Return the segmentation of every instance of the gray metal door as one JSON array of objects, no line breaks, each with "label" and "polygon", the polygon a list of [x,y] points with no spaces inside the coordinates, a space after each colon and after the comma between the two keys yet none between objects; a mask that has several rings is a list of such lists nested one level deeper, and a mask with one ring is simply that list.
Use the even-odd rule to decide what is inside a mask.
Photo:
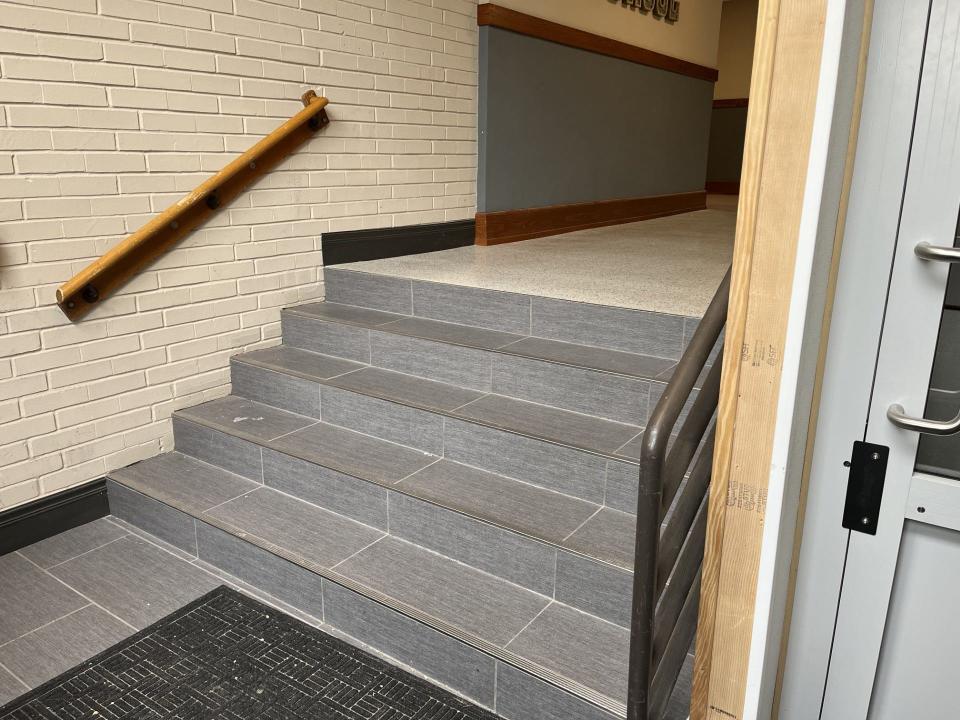
[{"label": "gray metal door", "polygon": [[[946,294],[950,265],[960,260],[960,250],[954,250],[960,209],[960,0],[897,3],[878,1],[867,89],[851,201],[829,349],[799,570],[798,589],[781,701],[781,717],[842,720],[958,717],[960,705],[960,437],[960,382],[960,286]],[[850,459],[854,439],[866,443],[862,462],[886,464],[880,506],[851,504],[841,460]],[[868,123],[909,123],[877,130]],[[868,168],[878,177],[863,177]],[[891,111],[877,103],[885,98]]]}]

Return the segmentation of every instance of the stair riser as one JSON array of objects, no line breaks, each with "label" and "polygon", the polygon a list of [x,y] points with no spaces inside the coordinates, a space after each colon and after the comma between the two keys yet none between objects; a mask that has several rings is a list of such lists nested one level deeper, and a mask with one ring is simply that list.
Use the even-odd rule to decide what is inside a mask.
[{"label": "stair riser", "polygon": [[615,716],[455,638],[438,631],[286,559],[176,509],[109,481],[108,494],[115,516],[187,552],[215,568],[242,581],[399,662],[485,707],[497,709],[508,720],[613,720]]},{"label": "stair riser", "polygon": [[651,408],[650,397],[660,395],[666,386],[664,382],[630,377],[493,351],[456,346],[445,343],[321,320],[291,313],[283,313],[283,334],[285,344],[301,349],[370,364],[377,367],[431,380],[436,380],[483,392],[490,392],[628,424],[645,425]]},{"label": "stair riser", "polygon": [[[179,451],[211,464],[259,481],[272,488],[384,531],[549,597],[557,593],[570,600],[566,603],[625,627],[629,620],[630,574],[612,566],[571,553],[522,534],[475,519],[456,511],[316,464],[242,439],[231,438],[232,444],[220,442],[226,435],[214,429],[174,417],[175,443]],[[577,589],[595,587],[600,591],[595,595]],[[246,458],[243,467],[238,466],[237,457]],[[163,537],[162,532],[154,528],[153,533]]]},{"label": "stair riser", "polygon": [[680,316],[618,308],[475,288],[419,281],[331,268],[325,270],[325,292],[327,301],[401,314],[605,348],[675,359],[680,358],[685,336],[689,337],[699,319]]},{"label": "stair riser", "polygon": [[[519,435],[508,430],[479,424],[325,385],[315,384],[303,393],[319,399],[319,420],[411,447],[458,462],[577,497],[599,505],[604,503],[607,492],[608,468],[612,466],[617,477],[611,507],[629,512],[635,512],[637,466],[616,461],[589,452]],[[294,405],[303,405],[305,401],[285,391],[272,394],[270,390],[287,376],[267,369],[234,362],[233,394],[262,402],[269,397],[273,406],[286,410],[298,411],[282,404],[285,398],[294,397]],[[621,485],[632,482],[634,490]]]}]

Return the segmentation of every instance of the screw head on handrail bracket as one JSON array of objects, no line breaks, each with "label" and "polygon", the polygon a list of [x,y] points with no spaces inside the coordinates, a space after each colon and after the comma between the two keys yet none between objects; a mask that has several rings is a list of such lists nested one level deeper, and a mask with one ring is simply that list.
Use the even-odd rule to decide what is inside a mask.
[{"label": "screw head on handrail bracket", "polygon": [[88,303],[92,303],[96,302],[99,298],[99,292],[93,285],[87,284],[83,289],[81,294],[84,300]]}]

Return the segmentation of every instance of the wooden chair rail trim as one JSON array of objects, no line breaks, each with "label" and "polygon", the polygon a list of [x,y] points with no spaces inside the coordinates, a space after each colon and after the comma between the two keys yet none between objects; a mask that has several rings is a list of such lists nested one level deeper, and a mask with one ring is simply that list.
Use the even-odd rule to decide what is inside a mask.
[{"label": "wooden chair rail trim", "polygon": [[119,288],[144,267],[158,258],[192,230],[206,221],[243,191],[246,186],[272,168],[329,122],[325,109],[329,101],[310,90],[301,97],[304,108],[177,202],[157,215],[60,287],[56,294],[57,304],[70,320],[77,320]]},{"label": "wooden chair rail trim", "polygon": [[713,109],[747,108],[749,104],[749,98],[727,98],[723,99],[713,99]]},{"label": "wooden chair rail trim", "polygon": [[478,26],[492,26],[564,45],[711,82],[717,82],[719,70],[595,34],[584,31],[490,3],[478,4],[477,17]]}]

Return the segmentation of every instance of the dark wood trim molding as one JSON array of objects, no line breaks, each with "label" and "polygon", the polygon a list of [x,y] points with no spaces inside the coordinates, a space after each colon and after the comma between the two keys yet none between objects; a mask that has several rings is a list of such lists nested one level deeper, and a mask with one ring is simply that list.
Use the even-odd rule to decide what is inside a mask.
[{"label": "dark wood trim molding", "polygon": [[6,554],[65,531],[108,515],[109,511],[105,479],[101,479],[59,492],[0,513],[0,555]]},{"label": "dark wood trim molding", "polygon": [[649,50],[516,11],[491,3],[478,5],[477,20],[479,26],[492,26],[568,46],[712,82],[717,82],[718,70]]},{"label": "dark wood trim molding", "polygon": [[748,107],[749,102],[749,98],[730,98],[726,99],[713,99],[713,109],[738,108]]},{"label": "dark wood trim molding", "polygon": [[740,181],[706,181],[705,186],[706,192],[713,194],[738,195],[740,190]]},{"label": "dark wood trim molding", "polygon": [[328,265],[378,259],[449,249],[474,244],[475,224],[473,219],[458,221],[396,227],[324,233],[322,237],[323,264]]},{"label": "dark wood trim molding", "polygon": [[706,205],[706,191],[564,205],[476,214],[476,245],[494,245],[578,230],[631,222],[705,209]]}]

